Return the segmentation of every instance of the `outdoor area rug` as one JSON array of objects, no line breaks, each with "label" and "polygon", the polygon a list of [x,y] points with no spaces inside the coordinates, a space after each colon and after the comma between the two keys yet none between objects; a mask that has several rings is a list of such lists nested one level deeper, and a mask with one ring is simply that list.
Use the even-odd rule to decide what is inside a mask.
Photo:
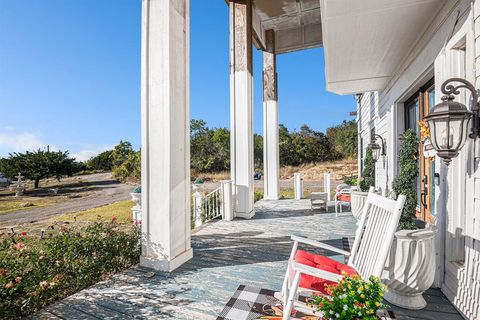
[{"label": "outdoor area rug", "polygon": [[[232,297],[228,302],[225,307],[217,318],[217,320],[253,320],[262,319],[281,320],[283,315],[283,308],[280,300],[276,299],[272,290],[256,288],[250,286],[240,285]],[[299,312],[293,313],[291,319],[300,320],[319,320],[322,319],[318,316],[305,315]],[[396,319],[392,312],[388,312],[388,316],[381,317],[385,320],[392,319]]]}]

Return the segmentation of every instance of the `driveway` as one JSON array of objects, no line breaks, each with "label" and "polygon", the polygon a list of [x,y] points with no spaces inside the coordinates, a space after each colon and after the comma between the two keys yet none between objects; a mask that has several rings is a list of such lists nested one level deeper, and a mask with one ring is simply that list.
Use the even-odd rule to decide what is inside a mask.
[{"label": "driveway", "polygon": [[30,223],[44,220],[56,215],[68,213],[73,213],[121,201],[129,200],[130,196],[129,194],[132,190],[134,186],[125,184],[113,179],[110,173],[103,173],[99,174],[86,175],[81,177],[83,181],[88,181],[90,186],[94,187],[95,193],[81,198],[71,199],[53,206],[33,208],[31,209],[12,212],[0,215],[0,225],[13,225],[25,223]]}]

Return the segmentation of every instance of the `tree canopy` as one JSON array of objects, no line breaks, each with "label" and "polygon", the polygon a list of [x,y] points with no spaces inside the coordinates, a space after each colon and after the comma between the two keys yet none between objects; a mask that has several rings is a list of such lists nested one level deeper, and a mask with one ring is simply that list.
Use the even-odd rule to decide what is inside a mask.
[{"label": "tree canopy", "polygon": [[14,178],[16,174],[21,173],[26,179],[33,180],[35,184],[35,188],[39,187],[40,180],[53,177],[59,179],[64,176],[70,176],[83,168],[82,166],[75,162],[75,159],[69,157],[68,151],[64,152],[60,151],[55,152],[40,150],[35,151],[28,151],[24,153],[11,153],[8,158],[0,159],[0,171],[10,178]]}]

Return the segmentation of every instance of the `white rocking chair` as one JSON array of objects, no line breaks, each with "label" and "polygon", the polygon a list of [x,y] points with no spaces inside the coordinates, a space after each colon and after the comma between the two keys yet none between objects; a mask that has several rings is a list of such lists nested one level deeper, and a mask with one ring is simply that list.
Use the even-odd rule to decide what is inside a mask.
[{"label": "white rocking chair", "polygon": [[[301,243],[328,250],[348,257],[347,265],[338,264],[355,271],[359,275],[366,280],[371,276],[380,277],[384,268],[405,201],[405,196],[400,195],[396,201],[373,193],[373,188],[370,188],[362,216],[357,230],[355,240],[351,252],[344,251],[333,246],[312,240],[295,236],[291,237],[294,243],[290,257],[288,267],[282,288],[281,296],[284,307],[283,320],[289,320],[294,306],[299,310],[306,313],[315,314],[313,309],[297,301],[299,292],[322,294],[318,290],[300,287],[301,275],[307,275],[337,283],[344,277],[340,274],[334,273],[300,263],[295,261],[299,243]],[[321,257],[325,260],[330,258]]]}]

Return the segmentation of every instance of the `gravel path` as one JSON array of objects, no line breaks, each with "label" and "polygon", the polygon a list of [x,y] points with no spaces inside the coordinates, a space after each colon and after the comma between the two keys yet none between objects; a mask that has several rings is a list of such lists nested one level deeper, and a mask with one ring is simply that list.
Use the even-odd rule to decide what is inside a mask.
[{"label": "gravel path", "polygon": [[131,185],[121,183],[116,180],[112,179],[110,173],[95,174],[82,176],[82,180],[89,182],[91,186],[95,186],[95,193],[86,197],[75,199],[69,199],[68,201],[49,207],[42,207],[12,212],[0,215],[0,225],[14,225],[24,223],[31,223],[50,218],[50,217],[61,214],[78,212],[113,203],[130,199],[129,193],[134,189]]}]

